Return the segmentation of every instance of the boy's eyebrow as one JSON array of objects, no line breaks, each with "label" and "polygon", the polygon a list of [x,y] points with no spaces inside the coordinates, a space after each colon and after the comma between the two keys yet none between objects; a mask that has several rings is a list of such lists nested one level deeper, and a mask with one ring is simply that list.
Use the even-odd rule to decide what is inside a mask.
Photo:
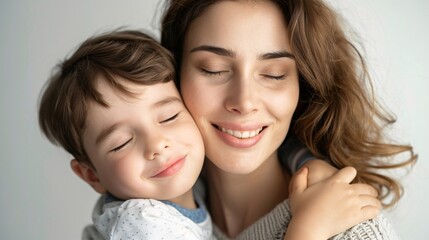
[{"label": "boy's eyebrow", "polygon": [[153,107],[159,107],[164,105],[169,104],[173,102],[180,102],[181,104],[182,100],[179,97],[175,96],[172,96],[164,98],[159,101],[155,102],[152,106]]},{"label": "boy's eyebrow", "polygon": [[96,138],[96,142],[95,140],[96,145],[97,145],[101,142],[114,131],[118,128],[121,123],[115,123],[109,127],[104,129],[100,132]]},{"label": "boy's eyebrow", "polygon": [[[202,45],[191,49],[191,53],[199,51],[207,51],[222,56],[231,57],[235,57],[236,53],[232,50],[220,47],[208,45]],[[285,50],[283,51],[277,51],[265,53],[258,56],[259,61],[260,60],[266,60],[280,58],[288,58],[295,59],[294,55],[290,52]]]}]

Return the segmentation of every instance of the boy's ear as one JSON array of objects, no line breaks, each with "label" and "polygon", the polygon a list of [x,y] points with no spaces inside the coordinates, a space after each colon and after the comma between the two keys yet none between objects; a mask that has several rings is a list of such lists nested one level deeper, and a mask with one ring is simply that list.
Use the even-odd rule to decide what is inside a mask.
[{"label": "boy's ear", "polygon": [[70,163],[72,169],[74,173],[87,183],[97,192],[101,194],[103,194],[107,192],[107,191],[101,183],[94,169],[86,164],[80,162],[75,159],[72,159]]}]

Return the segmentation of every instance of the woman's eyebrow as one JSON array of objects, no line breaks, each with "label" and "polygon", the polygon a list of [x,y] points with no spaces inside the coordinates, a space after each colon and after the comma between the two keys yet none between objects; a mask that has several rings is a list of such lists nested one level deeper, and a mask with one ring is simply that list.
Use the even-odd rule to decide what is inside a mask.
[{"label": "woman's eyebrow", "polygon": [[[217,55],[229,57],[235,57],[236,53],[234,51],[225,48],[208,45],[202,45],[191,49],[191,53],[199,51],[207,51],[213,53]],[[288,58],[295,59],[294,55],[290,52],[286,51],[273,51],[275,52],[270,52],[262,54],[257,58],[261,60],[266,60],[280,58]]]},{"label": "woman's eyebrow", "polygon": [[199,51],[206,51],[211,52],[217,55],[229,57],[234,57],[236,56],[235,52],[229,49],[208,45],[202,45],[191,49],[191,53]]},{"label": "woman's eyebrow", "polygon": [[291,53],[287,51],[277,51],[275,52],[271,52],[263,54],[262,53],[259,57],[258,55],[258,59],[262,60],[266,60],[280,58],[288,58],[295,59],[294,55]]}]

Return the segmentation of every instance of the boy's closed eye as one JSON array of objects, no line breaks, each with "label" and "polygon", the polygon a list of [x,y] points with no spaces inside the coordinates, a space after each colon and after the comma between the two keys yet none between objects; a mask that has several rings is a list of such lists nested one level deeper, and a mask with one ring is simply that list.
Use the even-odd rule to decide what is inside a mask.
[{"label": "boy's closed eye", "polygon": [[117,152],[124,148],[125,146],[133,140],[133,138],[131,138],[129,139],[118,146],[110,150],[109,152]]},{"label": "boy's closed eye", "polygon": [[[117,152],[124,148],[125,147],[133,140],[133,138],[129,138],[129,139],[124,142],[123,142],[110,150],[109,152]],[[164,120],[160,121],[161,124],[170,122],[174,120],[179,116],[180,112],[178,112],[169,117]]]},{"label": "boy's closed eye", "polygon": [[180,112],[173,114],[172,116],[168,117],[165,119],[160,121],[161,125],[163,123],[167,123],[174,120],[179,116]]}]

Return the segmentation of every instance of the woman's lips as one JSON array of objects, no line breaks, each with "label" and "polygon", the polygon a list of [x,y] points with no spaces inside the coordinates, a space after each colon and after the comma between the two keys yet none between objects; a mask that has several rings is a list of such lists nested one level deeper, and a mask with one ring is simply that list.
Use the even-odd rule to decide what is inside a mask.
[{"label": "woman's lips", "polygon": [[242,148],[247,148],[251,147],[255,145],[260,141],[264,134],[264,129],[267,127],[258,127],[253,129],[241,130],[235,130],[222,127],[215,125],[217,131],[216,132],[220,139],[228,145],[233,147]]},{"label": "woman's lips", "polygon": [[171,176],[177,173],[182,167],[185,161],[186,157],[181,157],[173,161],[169,161],[166,166],[161,169],[163,170],[161,170],[152,176],[150,177],[153,178],[159,178]]}]

